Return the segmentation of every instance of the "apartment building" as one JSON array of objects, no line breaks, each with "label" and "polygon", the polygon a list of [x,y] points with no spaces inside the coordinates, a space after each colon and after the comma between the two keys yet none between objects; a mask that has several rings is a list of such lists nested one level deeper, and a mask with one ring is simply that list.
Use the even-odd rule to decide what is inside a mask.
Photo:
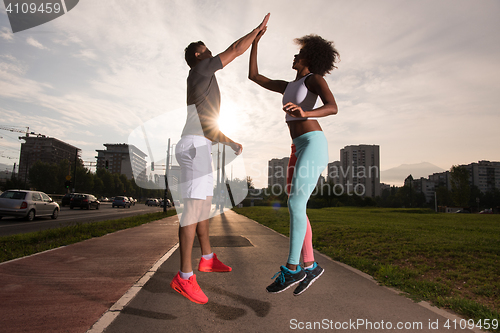
[{"label": "apartment building", "polygon": [[271,159],[268,163],[268,187],[278,187],[281,191],[285,191],[287,171],[287,167],[289,162],[289,157],[278,159]]},{"label": "apartment building", "polygon": [[380,150],[378,145],[349,145],[340,150],[340,174],[341,182],[346,192],[351,192],[361,196],[372,197],[380,196]]},{"label": "apartment building", "polygon": [[[482,193],[486,193],[495,189],[500,189],[500,162],[483,161],[474,162],[467,165],[461,165],[469,171],[469,182],[471,186],[476,186]],[[434,182],[435,186],[446,186],[448,190],[451,190],[451,175],[449,170],[441,173],[435,173],[429,176],[429,181]]]},{"label": "apartment building", "polygon": [[336,184],[343,184],[342,174],[341,169],[341,162],[339,161],[333,161],[335,162],[328,163],[327,170],[327,177],[326,181],[329,183]]},{"label": "apartment building", "polygon": [[472,163],[464,166],[469,172],[470,176],[469,180],[471,185],[478,187],[480,191],[484,193],[492,191],[495,189],[500,189],[500,162],[492,162],[483,160],[476,163]]},{"label": "apartment building", "polygon": [[25,141],[21,146],[19,168],[19,179],[23,182],[29,181],[29,170],[34,163],[38,161],[51,164],[57,164],[62,160],[67,160],[72,164],[76,159],[80,158],[80,149],[57,139],[45,136],[44,135],[32,136],[27,135],[27,136],[19,138]]},{"label": "apartment building", "polygon": [[124,174],[129,179],[135,179],[138,183],[143,182],[147,182],[146,171],[147,163],[145,158],[147,155],[133,145],[123,144],[103,144],[107,148],[104,150],[95,150],[99,153],[97,157],[96,169],[104,168],[105,169],[112,173]]}]

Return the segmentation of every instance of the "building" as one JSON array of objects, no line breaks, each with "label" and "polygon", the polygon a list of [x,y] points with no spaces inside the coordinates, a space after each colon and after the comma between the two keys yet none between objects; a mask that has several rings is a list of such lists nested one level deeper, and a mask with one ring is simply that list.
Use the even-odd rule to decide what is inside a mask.
[{"label": "building", "polygon": [[430,182],[431,180],[434,184],[435,188],[442,186],[446,186],[447,190],[451,190],[451,179],[449,170],[444,172],[438,173],[434,173],[428,177]]},{"label": "building", "polygon": [[333,161],[335,162],[328,163],[327,170],[327,182],[333,184],[342,184],[343,182],[341,176],[342,176],[341,167],[341,162],[339,161]]},{"label": "building", "polygon": [[146,171],[147,163],[145,158],[147,155],[133,145],[123,144],[103,144],[107,148],[104,150],[96,150],[98,153],[96,167],[97,170],[101,169],[105,169],[112,173],[124,174],[129,179],[135,179],[136,183],[147,182]]},{"label": "building", "polygon": [[273,193],[277,193],[278,189],[280,193],[285,192],[287,172],[287,169],[289,161],[289,156],[281,159],[273,159],[268,162],[268,187],[272,187],[274,191]]},{"label": "building", "polygon": [[171,192],[179,192],[180,190],[179,186],[180,182],[180,178],[181,170],[180,166],[173,165],[169,167],[168,174],[168,186]]},{"label": "building", "polygon": [[[476,186],[483,194],[494,190],[495,189],[500,189],[500,162],[492,162],[483,160],[466,165],[460,165],[469,171],[469,183],[471,187]],[[451,191],[451,174],[449,170],[441,173],[435,173],[429,176],[429,181],[433,181],[436,187],[442,186],[446,186],[447,189]]]},{"label": "building", "polygon": [[62,160],[68,160],[71,164],[80,157],[80,149],[57,139],[48,137],[43,135],[32,136],[26,135],[27,136],[19,138],[25,141],[21,146],[19,166],[19,180],[22,182],[29,180],[29,170],[34,163],[38,161],[50,164],[57,164]]},{"label": "building", "polygon": [[[431,202],[434,198],[435,197],[436,187],[440,185],[437,184],[433,181],[432,180],[421,177],[422,178],[418,179],[412,181],[412,185],[414,189],[417,193],[422,193],[425,195],[426,201],[427,203]],[[405,181],[405,185],[407,185],[406,183]]]},{"label": "building", "polygon": [[482,193],[486,193],[492,191],[496,189],[500,189],[500,162],[492,162],[483,160],[476,163],[472,163],[468,165],[463,166],[469,171],[470,177],[469,179],[472,186],[476,186]]},{"label": "building", "polygon": [[378,145],[351,145],[343,148],[340,152],[340,170],[339,174],[341,179],[341,183],[344,188],[344,193],[351,193],[362,196],[371,197],[375,197],[380,195],[380,154]]}]

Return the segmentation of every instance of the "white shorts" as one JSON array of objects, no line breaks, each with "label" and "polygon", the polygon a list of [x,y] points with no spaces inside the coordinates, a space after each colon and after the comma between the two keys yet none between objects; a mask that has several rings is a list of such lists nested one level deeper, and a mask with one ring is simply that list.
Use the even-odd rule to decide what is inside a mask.
[{"label": "white shorts", "polygon": [[208,139],[202,136],[194,135],[185,135],[177,144],[175,150],[176,157],[181,169],[180,185],[182,198],[197,199],[205,200],[209,196],[213,196],[213,179],[212,158],[211,154],[212,148],[212,142]]}]

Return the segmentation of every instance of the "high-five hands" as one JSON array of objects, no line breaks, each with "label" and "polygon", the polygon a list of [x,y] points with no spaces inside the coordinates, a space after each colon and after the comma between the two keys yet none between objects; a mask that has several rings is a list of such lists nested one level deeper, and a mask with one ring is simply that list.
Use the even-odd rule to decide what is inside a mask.
[{"label": "high-five hands", "polygon": [[261,23],[258,27],[257,29],[261,31],[267,27],[267,25],[270,15],[270,13],[268,13],[265,17]]}]

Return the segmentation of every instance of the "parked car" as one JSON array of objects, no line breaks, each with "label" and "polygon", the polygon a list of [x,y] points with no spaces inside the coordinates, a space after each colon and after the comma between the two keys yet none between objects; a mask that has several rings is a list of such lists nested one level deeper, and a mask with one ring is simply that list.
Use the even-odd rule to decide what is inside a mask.
[{"label": "parked car", "polygon": [[7,190],[0,195],[0,218],[6,216],[22,218],[26,218],[28,221],[32,221],[39,216],[51,216],[52,220],[58,217],[60,208],[57,202],[53,201],[47,194],[38,191],[18,190]]},{"label": "parked car", "polygon": [[131,203],[131,205],[136,205],[134,204],[138,201],[132,197],[128,197],[128,198]]},{"label": "parked car", "polygon": [[102,197],[98,200],[101,202],[108,202],[111,200],[106,197]]},{"label": "parked car", "polygon": [[89,209],[93,208],[98,209],[100,208],[100,203],[98,199],[93,195],[89,194],[76,194],[71,198],[70,205],[70,209],[74,209],[74,207],[80,207],[80,209]]},{"label": "parked car", "polygon": [[64,195],[61,201],[61,207],[68,205],[69,207],[71,199],[76,193],[68,193]]},{"label": "parked car", "polygon": [[119,196],[115,197],[113,202],[112,204],[112,208],[116,207],[114,206],[119,207],[130,208],[131,204],[128,198],[123,196]]}]

